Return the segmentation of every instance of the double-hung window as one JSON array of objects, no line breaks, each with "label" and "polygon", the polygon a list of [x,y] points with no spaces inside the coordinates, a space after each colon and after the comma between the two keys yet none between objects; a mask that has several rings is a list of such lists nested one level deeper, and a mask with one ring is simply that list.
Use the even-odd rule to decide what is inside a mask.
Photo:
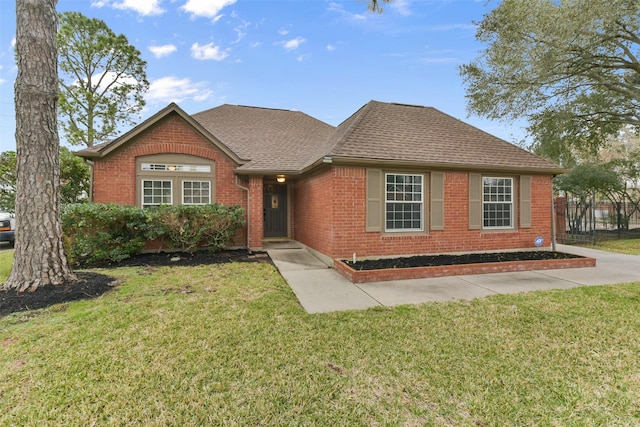
[{"label": "double-hung window", "polygon": [[483,177],[483,229],[504,229],[513,228],[513,214],[514,210],[513,201],[513,178],[499,177]]},{"label": "double-hung window", "polygon": [[156,154],[136,158],[137,180],[136,190],[138,203],[144,208],[163,205],[177,205],[181,204],[196,205],[212,204],[215,200],[215,164],[214,160],[189,155],[177,154]]},{"label": "double-hung window", "polygon": [[390,232],[412,232],[424,230],[424,176],[420,174],[385,173],[385,231]]},{"label": "double-hung window", "polygon": [[168,180],[142,180],[142,206],[143,208],[168,204],[172,204],[172,181]]},{"label": "double-hung window", "polygon": [[211,203],[210,192],[210,181],[183,181],[182,184],[183,188],[182,203],[184,204],[199,205]]}]

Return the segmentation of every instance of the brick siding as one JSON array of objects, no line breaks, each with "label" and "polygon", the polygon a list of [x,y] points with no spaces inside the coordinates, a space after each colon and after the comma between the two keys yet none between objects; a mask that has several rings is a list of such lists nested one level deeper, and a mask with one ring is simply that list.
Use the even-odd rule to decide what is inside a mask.
[{"label": "brick siding", "polygon": [[[171,115],[144,132],[129,143],[115,151],[106,157],[95,161],[93,167],[93,201],[97,203],[114,203],[126,205],[136,205],[136,158],[141,156],[170,153],[197,156],[215,161],[215,202],[230,205],[239,205],[247,209],[247,193],[237,186],[234,172],[236,165],[224,154],[197,132],[181,118],[176,115]],[[235,237],[233,244],[246,246],[246,225]]]},{"label": "brick siding", "polygon": [[[535,248],[535,237],[542,236],[546,247],[551,246],[551,176],[533,176],[531,187],[532,208],[531,213],[531,228],[499,231],[468,230],[468,172],[445,172],[445,229],[440,231],[428,231],[424,233],[385,233],[365,231],[366,184],[366,169],[361,167],[334,166],[309,176],[299,179],[295,186],[294,200],[295,206],[295,239],[316,250],[334,258],[350,258],[354,252],[360,257],[371,257],[419,254],[467,252]],[[517,199],[514,204],[514,220],[518,224]],[[514,188],[519,188],[515,179]],[[425,226],[429,226],[427,215]]]}]

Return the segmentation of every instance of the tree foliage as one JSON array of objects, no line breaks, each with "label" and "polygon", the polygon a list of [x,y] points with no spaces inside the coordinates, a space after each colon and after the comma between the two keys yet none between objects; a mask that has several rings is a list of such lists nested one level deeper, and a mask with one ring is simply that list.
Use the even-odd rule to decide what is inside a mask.
[{"label": "tree foliage", "polygon": [[380,3],[382,2],[385,3],[390,3],[394,0],[370,0],[369,3],[368,7],[370,11],[375,12],[382,13],[383,9]]},{"label": "tree foliage", "polygon": [[149,86],[146,76],[146,62],[141,59],[141,54],[128,40],[123,34],[117,35],[100,19],[86,17],[78,12],[66,12],[61,14],[57,38],[59,58],[60,89],[59,112],[61,127],[68,142],[73,145],[84,145],[89,147],[114,137],[118,132],[119,126],[125,124],[134,125],[133,117],[141,111],[145,104],[143,96]]},{"label": "tree foliage", "polygon": [[[60,188],[61,196],[60,200],[61,204],[75,203],[87,201],[90,188],[90,171],[89,167],[82,159],[75,155],[67,147],[60,147],[59,157],[60,165]],[[4,212],[15,212],[16,183],[17,179],[16,160],[16,151],[7,151],[0,153],[0,210]]]},{"label": "tree foliage", "polygon": [[504,0],[483,18],[477,27],[476,39],[488,45],[475,60],[461,67],[461,74],[467,87],[468,108],[471,112],[491,119],[512,120],[527,118],[535,146],[555,160],[562,160],[567,153],[564,147],[581,146],[596,152],[608,135],[614,134],[625,125],[637,127],[640,123],[640,61],[640,3],[636,0]]},{"label": "tree foliage", "polygon": [[8,151],[0,153],[0,211],[5,212],[15,212],[15,200],[17,175],[16,170],[16,153],[13,151]]}]

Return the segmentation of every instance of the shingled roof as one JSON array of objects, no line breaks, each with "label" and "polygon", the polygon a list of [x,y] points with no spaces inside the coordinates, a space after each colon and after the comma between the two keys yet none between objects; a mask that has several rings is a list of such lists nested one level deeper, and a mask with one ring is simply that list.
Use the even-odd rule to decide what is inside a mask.
[{"label": "shingled roof", "polygon": [[239,167],[238,171],[298,172],[320,158],[326,151],[328,140],[334,131],[334,127],[301,112],[295,111],[244,106],[226,105],[221,106],[192,115],[194,119],[215,136],[219,140],[242,158],[249,159],[249,162]]},{"label": "shingled roof", "polygon": [[446,167],[484,169],[526,170],[554,173],[561,173],[562,169],[557,165],[516,146],[439,111],[436,108],[371,101],[349,118],[340,124],[331,138],[331,148],[326,155],[334,158],[346,160],[375,160],[383,162],[421,163],[434,167]]},{"label": "shingled roof", "polygon": [[222,105],[190,116],[173,103],[116,140],[80,151],[78,155],[88,158],[103,157],[169,114],[178,114],[212,143],[236,161],[238,172],[253,173],[300,173],[323,161],[415,165],[420,167],[489,170],[522,171],[552,174],[562,173],[563,169],[557,165],[437,110],[431,107],[427,107],[370,101],[336,128],[298,111],[231,105]]}]

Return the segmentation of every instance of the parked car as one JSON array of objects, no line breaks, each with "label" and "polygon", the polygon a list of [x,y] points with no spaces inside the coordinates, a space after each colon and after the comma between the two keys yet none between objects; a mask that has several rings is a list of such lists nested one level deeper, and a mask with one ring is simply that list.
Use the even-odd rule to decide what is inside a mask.
[{"label": "parked car", "polygon": [[15,239],[15,219],[13,214],[8,213],[0,212],[0,242],[8,242],[13,248]]}]

